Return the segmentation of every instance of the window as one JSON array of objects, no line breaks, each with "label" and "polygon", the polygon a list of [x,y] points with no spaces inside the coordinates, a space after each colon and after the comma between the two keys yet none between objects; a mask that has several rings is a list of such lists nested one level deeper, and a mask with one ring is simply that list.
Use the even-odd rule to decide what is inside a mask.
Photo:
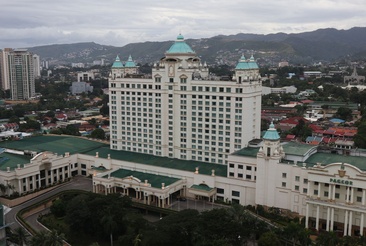
[{"label": "window", "polygon": [[224,194],[224,189],[220,188],[217,188],[217,193],[220,194]]},{"label": "window", "polygon": [[232,196],[240,197],[240,192],[238,191],[234,191],[233,189],[232,194]]},{"label": "window", "polygon": [[286,173],[282,173],[282,178],[286,178],[287,176],[287,174]]},{"label": "window", "polygon": [[297,185],[295,185],[295,191],[299,191],[299,186]]},{"label": "window", "polygon": [[303,193],[307,194],[307,188],[303,188]]},{"label": "window", "polygon": [[306,184],[308,183],[308,179],[303,179],[303,183]]},{"label": "window", "polygon": [[246,175],[246,179],[250,179],[249,180],[251,179],[251,175]]},{"label": "window", "polygon": [[314,195],[318,195],[318,190],[314,190]]},{"label": "window", "polygon": [[243,174],[242,173],[238,173],[238,178],[243,178]]},{"label": "window", "polygon": [[252,167],[250,166],[246,166],[246,170],[251,171],[252,169]]},{"label": "window", "polygon": [[230,169],[231,168],[234,168],[234,164],[229,164]]},{"label": "window", "polygon": [[324,191],[324,197],[328,197],[329,196],[329,192],[328,191]]},{"label": "window", "polygon": [[286,187],[286,182],[282,182],[282,187]]},{"label": "window", "polygon": [[356,201],[358,202],[362,202],[362,197],[357,196]]},{"label": "window", "polygon": [[238,169],[243,169],[243,165],[238,165]]},{"label": "window", "polygon": [[300,177],[299,176],[295,176],[295,181],[300,181]]},{"label": "window", "polygon": [[230,177],[234,177],[234,173],[232,172],[230,172],[229,175]]},{"label": "window", "polygon": [[338,199],[339,199],[340,195],[339,193],[335,193],[335,198]]}]

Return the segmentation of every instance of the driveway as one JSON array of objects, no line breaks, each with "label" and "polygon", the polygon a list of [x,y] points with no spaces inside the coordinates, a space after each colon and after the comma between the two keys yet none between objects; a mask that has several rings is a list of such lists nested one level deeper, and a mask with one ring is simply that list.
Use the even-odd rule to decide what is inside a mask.
[{"label": "driveway", "polygon": [[[11,208],[5,215],[5,224],[11,224],[9,228],[14,229],[20,226],[16,218],[16,214],[22,209],[44,200],[62,191],[69,190],[77,190],[92,191],[92,179],[81,176],[75,176],[71,181],[61,185],[57,187],[50,191],[38,196],[19,205]],[[28,217],[27,221],[34,229],[38,230],[43,228],[36,222],[38,216],[38,212],[37,214]]]}]

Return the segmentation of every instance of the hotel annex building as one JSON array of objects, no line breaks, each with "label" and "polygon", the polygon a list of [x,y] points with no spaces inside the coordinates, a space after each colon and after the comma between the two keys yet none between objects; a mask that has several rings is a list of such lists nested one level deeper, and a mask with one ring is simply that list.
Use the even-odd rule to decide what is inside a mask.
[{"label": "hotel annex building", "polygon": [[[212,201],[219,200],[246,205],[276,207],[304,218],[306,226],[318,230],[337,231],[345,235],[364,235],[366,205],[366,152],[340,149],[326,150],[316,146],[293,142],[281,143],[279,136],[272,123],[261,140],[259,139],[261,84],[258,67],[253,58],[241,58],[235,70],[235,75],[231,81],[208,80],[209,71],[179,34],[176,41],[152,71],[152,79],[132,78],[136,67],[132,59],[124,64],[117,58],[112,68],[110,82],[111,139],[109,146],[99,145],[92,147],[90,141],[65,137],[60,138],[44,136],[21,140],[29,151],[34,146],[31,160],[20,160],[18,156],[15,163],[22,161],[26,164],[10,166],[13,155],[22,153],[12,149],[12,143],[0,144],[5,149],[3,154],[8,159],[0,163],[0,182],[10,184],[21,194],[68,178],[75,175],[93,175],[93,192],[105,194],[118,193],[131,196],[134,200],[151,205],[168,208],[177,196]],[[65,140],[73,142],[72,153],[67,148],[71,144]],[[85,145],[84,150],[74,149]],[[36,138],[50,138],[52,142],[42,139]],[[56,145],[53,150],[43,151]]]}]

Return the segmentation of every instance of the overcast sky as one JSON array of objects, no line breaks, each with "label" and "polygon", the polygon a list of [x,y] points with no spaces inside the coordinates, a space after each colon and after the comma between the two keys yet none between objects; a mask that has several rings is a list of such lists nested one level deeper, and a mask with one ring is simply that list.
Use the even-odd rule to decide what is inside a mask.
[{"label": "overcast sky", "polygon": [[181,31],[185,38],[193,38],[210,37],[221,34],[227,35],[241,33],[249,33],[264,34],[281,32],[290,33],[295,33],[331,27],[339,29],[348,29],[355,26],[366,26],[366,0],[354,0],[350,1],[342,0],[242,0],[178,0],[55,0],[0,0],[0,48],[6,48],[29,47],[50,44],[60,44],[92,41],[103,45],[123,46],[129,43],[149,41],[157,41],[174,40]]}]

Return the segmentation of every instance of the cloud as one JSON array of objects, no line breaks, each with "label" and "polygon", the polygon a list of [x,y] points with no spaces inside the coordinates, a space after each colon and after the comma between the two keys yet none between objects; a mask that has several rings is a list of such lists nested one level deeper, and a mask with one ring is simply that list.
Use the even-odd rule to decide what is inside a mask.
[{"label": "cloud", "polygon": [[173,0],[169,1],[163,0],[152,1],[148,0],[111,0],[107,1],[91,0],[67,0],[57,1],[35,0],[17,0],[2,5],[2,13],[0,17],[0,47],[26,47],[57,43],[68,43],[92,41],[108,45],[122,46],[131,42],[173,40],[180,31],[187,38],[211,37],[220,34],[253,33],[264,34],[280,32],[290,33],[295,32],[311,31],[320,28],[332,27],[342,29],[365,25],[366,17],[363,12],[366,6],[366,1],[362,0],[345,1],[335,0],[309,0],[299,3],[294,0],[278,0],[274,1],[262,0],[253,1],[245,0],[231,0],[224,2],[216,0],[196,1],[191,0],[181,1]]}]

